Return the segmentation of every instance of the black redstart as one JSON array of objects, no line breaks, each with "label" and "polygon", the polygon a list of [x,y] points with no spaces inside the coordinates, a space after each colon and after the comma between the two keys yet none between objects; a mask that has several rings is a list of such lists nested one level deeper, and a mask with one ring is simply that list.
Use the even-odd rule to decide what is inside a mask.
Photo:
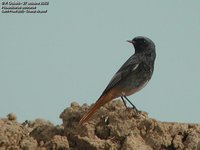
[{"label": "black redstart", "polygon": [[132,95],[142,89],[148,82],[151,78],[153,73],[154,67],[154,63],[156,56],[155,47],[155,43],[154,45],[153,41],[146,37],[139,36],[134,38],[134,39],[130,41],[129,40],[126,42],[132,43],[135,49],[135,54],[132,55],[122,66],[113,77],[108,85],[94,105],[80,120],[80,124],[82,124],[90,119],[90,118],[99,108],[115,98],[121,97],[126,107],[126,105],[124,99],[124,98],[137,110],[135,106],[130,102],[126,96]]}]

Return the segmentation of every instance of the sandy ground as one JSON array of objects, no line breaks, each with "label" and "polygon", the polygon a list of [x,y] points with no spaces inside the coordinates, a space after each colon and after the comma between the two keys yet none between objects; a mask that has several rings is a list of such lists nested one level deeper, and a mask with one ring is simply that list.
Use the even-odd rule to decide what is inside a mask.
[{"label": "sandy ground", "polygon": [[200,124],[194,124],[165,122],[161,122],[151,118],[149,118],[147,113],[142,111],[138,113],[134,110],[130,108],[126,109],[120,100],[116,100],[111,102],[100,109],[93,117],[90,121],[82,125],[78,123],[81,117],[89,108],[87,104],[81,106],[77,103],[73,103],[61,113],[60,118],[63,120],[63,124],[55,126],[50,122],[43,119],[37,119],[33,121],[26,121],[22,123],[17,122],[17,118],[14,114],[10,114],[5,118],[0,119],[0,150],[10,149],[15,150],[21,149],[26,150],[44,150],[48,149],[55,150],[53,149],[66,150],[138,150],[200,150]]}]

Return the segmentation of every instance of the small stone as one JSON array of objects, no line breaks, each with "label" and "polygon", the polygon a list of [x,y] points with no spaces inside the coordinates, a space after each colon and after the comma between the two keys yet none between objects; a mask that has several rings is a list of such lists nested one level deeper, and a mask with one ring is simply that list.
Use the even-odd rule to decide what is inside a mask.
[{"label": "small stone", "polygon": [[80,107],[80,105],[76,102],[72,102],[71,105],[71,107]]},{"label": "small stone", "polygon": [[12,121],[16,121],[17,120],[17,116],[13,113],[9,113],[7,116],[8,120]]}]

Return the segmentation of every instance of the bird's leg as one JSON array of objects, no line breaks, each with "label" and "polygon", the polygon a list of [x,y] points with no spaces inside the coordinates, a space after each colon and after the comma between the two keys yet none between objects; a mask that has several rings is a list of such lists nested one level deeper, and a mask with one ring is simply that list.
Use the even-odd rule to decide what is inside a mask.
[{"label": "bird's leg", "polygon": [[127,108],[126,102],[125,101],[122,95],[121,98],[123,102],[125,107]]},{"label": "bird's leg", "polygon": [[138,110],[132,102],[124,95],[123,97],[132,105],[133,109],[135,109],[138,113]]}]

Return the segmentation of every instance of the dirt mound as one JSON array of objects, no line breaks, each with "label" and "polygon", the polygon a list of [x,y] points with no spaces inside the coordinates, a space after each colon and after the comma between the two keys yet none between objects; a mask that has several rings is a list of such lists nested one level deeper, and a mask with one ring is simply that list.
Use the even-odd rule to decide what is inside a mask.
[{"label": "dirt mound", "polygon": [[60,117],[63,121],[63,125],[55,126],[51,122],[41,119],[37,119],[34,121],[26,121],[23,123],[17,123],[15,114],[9,114],[6,118],[0,119],[0,150],[7,149],[25,149],[30,150],[34,149],[45,150],[45,149],[82,150],[86,149],[89,150],[118,150],[116,149],[125,150],[184,150],[200,150],[200,125],[196,124],[176,123],[161,122],[151,118],[149,118],[147,112],[140,112],[138,113],[134,110],[130,108],[126,109],[120,100],[116,100],[111,102],[100,109],[89,122],[82,125],[78,124],[82,115],[89,109],[88,105],[81,106],[76,103],[72,103],[71,107],[67,108],[61,113]]}]

